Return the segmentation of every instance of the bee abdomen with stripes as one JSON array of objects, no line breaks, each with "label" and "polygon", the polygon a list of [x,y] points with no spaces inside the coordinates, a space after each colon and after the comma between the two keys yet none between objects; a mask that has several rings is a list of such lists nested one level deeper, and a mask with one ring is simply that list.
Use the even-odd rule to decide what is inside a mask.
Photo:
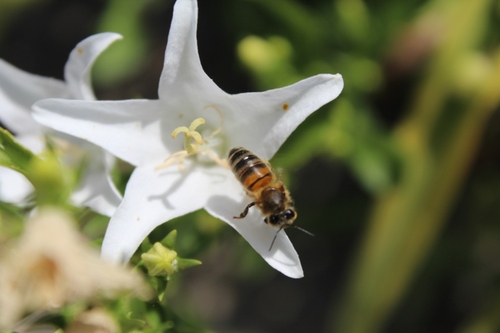
[{"label": "bee abdomen with stripes", "polygon": [[275,176],[273,171],[270,166],[261,159],[249,151],[243,148],[235,148],[230,151],[229,160],[230,165],[233,172],[249,194],[256,192],[265,187],[269,184],[275,181]]}]

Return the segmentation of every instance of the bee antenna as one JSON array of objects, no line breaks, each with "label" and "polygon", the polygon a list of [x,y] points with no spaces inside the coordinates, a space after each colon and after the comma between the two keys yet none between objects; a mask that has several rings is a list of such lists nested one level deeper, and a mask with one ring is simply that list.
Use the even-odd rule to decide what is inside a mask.
[{"label": "bee antenna", "polygon": [[314,237],[314,234],[300,227],[294,225],[291,227],[298,229],[307,234],[310,236]]},{"label": "bee antenna", "polygon": [[[272,242],[270,246],[269,250],[270,252],[274,244],[278,234],[284,227],[285,226],[283,226],[279,228],[277,232],[276,232]],[[300,227],[293,225],[291,227],[298,229],[307,234],[310,236],[314,237],[314,234]]]},{"label": "bee antenna", "polygon": [[269,250],[267,251],[271,251],[272,248],[279,232],[283,229],[283,226],[279,228],[274,237],[271,244]]}]

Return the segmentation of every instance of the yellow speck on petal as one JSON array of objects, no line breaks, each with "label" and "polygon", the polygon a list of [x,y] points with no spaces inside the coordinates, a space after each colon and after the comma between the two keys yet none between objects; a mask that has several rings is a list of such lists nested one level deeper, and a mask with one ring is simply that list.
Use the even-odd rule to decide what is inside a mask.
[{"label": "yellow speck on petal", "polygon": [[289,105],[286,103],[285,102],[282,106],[282,108],[285,112],[286,111],[289,109]]},{"label": "yellow speck on petal", "polygon": [[77,48],[77,53],[79,54],[83,54],[83,52],[84,52],[82,48]]}]

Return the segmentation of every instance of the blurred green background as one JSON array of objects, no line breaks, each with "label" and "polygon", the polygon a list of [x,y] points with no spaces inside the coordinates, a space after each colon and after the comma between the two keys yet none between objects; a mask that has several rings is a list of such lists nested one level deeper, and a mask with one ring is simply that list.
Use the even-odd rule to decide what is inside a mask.
[{"label": "blurred green background", "polygon": [[[500,332],[500,6],[500,1],[474,0],[395,1],[329,0],[199,0],[198,38],[201,61],[208,75],[226,92],[235,93],[277,88],[318,73],[342,73],[346,85],[339,98],[316,112],[301,125],[272,160],[273,166],[282,168],[299,211],[298,225],[317,235],[313,238],[291,229],[287,232],[302,260],[305,276],[302,280],[291,280],[270,268],[234,230],[201,211],[160,226],[150,238],[158,240],[174,228],[178,230],[177,245],[181,256],[199,259],[204,265],[183,272],[169,286],[169,305],[186,321],[216,332],[266,333],[295,332],[450,332],[473,333]],[[101,99],[155,98],[174,1],[170,0],[0,0],[0,57],[27,72],[62,78],[63,66],[71,49],[85,37],[100,31],[117,31],[125,36],[98,59],[94,73],[97,96]],[[101,237],[107,221],[100,217],[100,230],[87,229],[89,236]],[[12,207],[1,205],[3,216],[12,214]],[[125,165],[121,173],[131,172]]]}]

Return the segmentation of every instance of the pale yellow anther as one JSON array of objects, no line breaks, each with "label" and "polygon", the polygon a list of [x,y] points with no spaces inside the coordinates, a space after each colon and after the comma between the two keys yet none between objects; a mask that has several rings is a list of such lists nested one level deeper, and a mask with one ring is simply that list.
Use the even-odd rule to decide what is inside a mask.
[{"label": "pale yellow anther", "polygon": [[193,132],[191,132],[191,137],[200,145],[204,144],[203,143],[203,139],[200,133],[199,133],[195,131]]},{"label": "pale yellow anther", "polygon": [[194,131],[195,129],[201,125],[205,124],[205,122],[204,118],[198,118],[194,120],[193,120],[190,125],[189,128],[190,131]]},{"label": "pale yellow anther", "polygon": [[190,131],[189,130],[187,127],[183,126],[175,128],[171,135],[172,139],[175,139],[178,134],[180,133],[184,133],[188,135]]},{"label": "pale yellow anther", "polygon": [[195,130],[201,125],[205,124],[205,120],[202,118],[198,118],[193,120],[188,128],[184,126],[181,126],[174,129],[171,135],[174,140],[179,133],[184,133],[185,137],[184,144],[184,148],[188,154],[194,154],[197,150],[197,145],[191,143],[190,140],[192,137],[198,145],[203,145],[203,139],[200,133]]},{"label": "pale yellow anther", "polygon": [[208,142],[222,131],[223,119],[221,111],[214,105],[208,105],[202,109],[211,108],[215,109],[220,117],[220,126],[207,137],[203,138],[201,134],[196,129],[200,126],[206,123],[204,118],[195,118],[188,127],[184,126],[180,126],[174,129],[171,134],[172,139],[175,139],[180,133],[184,133],[184,150],[173,153],[161,164],[154,168],[157,170],[164,168],[176,163],[178,163],[180,171],[184,170],[183,162],[188,156],[199,153],[203,155],[207,155],[218,164],[226,168],[229,168],[226,161],[221,159],[212,151],[209,148],[205,149],[199,149],[199,146],[203,145]]}]

